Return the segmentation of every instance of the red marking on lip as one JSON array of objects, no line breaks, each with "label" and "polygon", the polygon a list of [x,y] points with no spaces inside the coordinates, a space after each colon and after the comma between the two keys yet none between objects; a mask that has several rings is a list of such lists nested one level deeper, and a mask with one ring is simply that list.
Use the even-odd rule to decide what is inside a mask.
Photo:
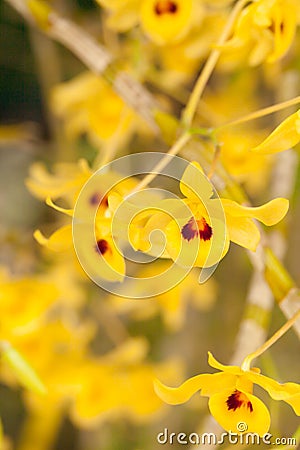
[{"label": "red marking on lip", "polygon": [[168,0],[161,0],[156,3],[154,10],[157,15],[171,14],[175,14],[178,10],[178,6],[176,2]]},{"label": "red marking on lip", "polygon": [[96,251],[103,255],[110,249],[108,242],[104,239],[101,239],[97,241]]},{"label": "red marking on lip", "polygon": [[252,412],[253,412],[253,408],[252,404],[249,400],[245,394],[237,390],[235,390],[228,398],[226,402],[228,410],[230,411],[231,410],[235,411],[243,406],[244,406]]},{"label": "red marking on lip", "polygon": [[181,235],[182,233],[183,238],[189,241],[193,239],[197,236],[201,236],[199,237],[204,241],[210,240],[212,236],[213,232],[212,233],[212,228],[206,221],[204,217],[197,221],[192,217],[188,222],[188,223],[183,226],[181,230]]}]

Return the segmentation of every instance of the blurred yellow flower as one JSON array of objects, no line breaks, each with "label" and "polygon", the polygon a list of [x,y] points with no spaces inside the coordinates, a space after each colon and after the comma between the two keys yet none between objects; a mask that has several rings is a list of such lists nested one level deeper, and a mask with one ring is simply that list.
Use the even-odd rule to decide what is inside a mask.
[{"label": "blurred yellow flower", "polygon": [[[110,281],[122,281],[125,274],[125,262],[123,256],[117,247],[112,232],[112,216],[108,202],[111,185],[114,192],[123,195],[129,191],[136,185],[136,180],[129,178],[123,180],[120,175],[111,171],[94,175],[98,178],[86,186],[80,197],[80,203],[76,210],[76,220],[79,219],[77,227],[77,238],[76,242],[77,248],[85,262],[90,268],[95,277],[99,276]],[[79,176],[75,166],[67,182],[63,176],[64,165],[58,175],[48,176],[43,169],[38,180],[30,178],[27,182],[30,190],[41,197],[48,193],[52,193],[57,197],[71,199],[69,202],[73,207],[76,203],[81,189],[89,177],[88,164],[83,160],[80,165],[86,167],[84,176]],[[68,224],[59,228],[47,238],[39,229],[34,232],[34,236],[38,243],[52,251],[58,252],[71,250],[73,255],[73,246],[72,225]],[[46,200],[47,205],[68,216],[74,217],[74,210],[60,207],[53,202],[49,196]],[[95,236],[92,235],[93,240],[89,239],[89,235],[86,231],[91,229],[91,226],[95,227]],[[67,169],[72,168],[68,164]]]},{"label": "blurred yellow flower", "polygon": [[[195,271],[191,271],[183,280],[171,289],[166,292],[151,298],[137,300],[114,296],[109,296],[109,302],[114,311],[121,313],[128,314],[130,318],[137,320],[145,320],[160,312],[164,322],[169,331],[175,332],[184,326],[186,310],[189,304],[191,304],[200,311],[206,311],[211,309],[216,299],[217,287],[214,281],[210,278],[205,284],[199,284],[198,279],[198,275]],[[145,268],[138,272],[138,277],[149,278],[161,273],[165,273],[165,276],[173,276],[173,272],[167,275],[168,268],[174,263],[169,261],[158,261],[154,264],[150,264]]]},{"label": "blurred yellow flower", "polygon": [[270,177],[272,162],[269,157],[259,154],[255,154],[249,151],[253,146],[262,139],[263,133],[256,130],[243,127],[242,129],[236,130],[225,131],[218,133],[218,139],[221,144],[220,149],[220,159],[224,167],[230,175],[234,176],[236,180],[245,184],[248,192],[254,193],[261,192],[262,189],[267,186]]},{"label": "blurred yellow flower", "polygon": [[171,92],[178,84],[182,84],[188,81],[195,76],[195,74],[205,57],[209,54],[212,46],[218,38],[220,30],[224,24],[225,19],[224,14],[218,13],[204,15],[203,20],[201,10],[197,13],[193,12],[193,23],[189,31],[185,37],[178,41],[172,41],[158,47],[155,44],[152,50],[154,62],[159,61],[159,69],[154,73],[156,66],[152,63],[151,69],[154,74],[155,79],[167,92]]},{"label": "blurred yellow flower", "polygon": [[93,143],[98,141],[105,142],[113,138],[115,143],[123,144],[130,135],[135,127],[138,120],[135,114],[112,89],[112,87],[98,76],[90,72],[84,72],[69,81],[60,84],[55,87],[52,92],[52,109],[57,116],[64,120],[66,134],[71,138],[75,138],[82,134],[86,133]]},{"label": "blurred yellow flower", "polygon": [[250,433],[257,433],[261,436],[268,432],[270,425],[270,415],[268,410],[262,401],[252,394],[254,383],[266,390],[271,397],[276,400],[282,400],[289,404],[297,415],[300,415],[300,385],[295,383],[289,383],[281,384],[267,377],[260,374],[260,370],[255,368],[245,371],[237,366],[224,366],[214,359],[210,352],[208,361],[211,367],[218,369],[221,372],[213,374],[201,374],[191,378],[177,388],[171,388],[166,386],[159,381],[155,379],[155,389],[158,396],[167,403],[172,404],[180,404],[188,401],[193,394],[200,390],[202,396],[209,396],[209,408],[212,415],[225,430],[235,432],[242,432],[238,427],[239,422],[244,422],[246,426],[245,432]]},{"label": "blurred yellow flower", "polygon": [[164,405],[156,395],[153,388],[153,379],[161,371],[168,380],[176,378],[181,371],[181,364],[177,361],[172,361],[156,364],[145,361],[147,346],[144,339],[136,338],[125,342],[115,350],[97,359],[91,360],[89,364],[82,368],[81,375],[82,384],[81,389],[77,391],[71,413],[73,419],[78,425],[88,427],[93,426],[106,419],[123,416],[138,423],[153,419],[156,414],[162,412]]},{"label": "blurred yellow flower", "polygon": [[1,319],[0,334],[0,339],[10,341],[14,346],[14,341],[17,336],[21,336],[40,327],[45,320],[45,316],[51,306],[56,303],[58,299],[59,291],[54,281],[45,281],[36,276],[30,276],[18,278],[14,278],[2,272],[0,279],[0,315]]},{"label": "blurred yellow flower", "polygon": [[232,38],[227,41],[221,48],[235,52],[237,58],[247,56],[249,64],[253,66],[260,64],[266,61],[270,63],[275,61],[282,57],[289,49],[293,41],[297,26],[297,12],[298,4],[296,0],[258,0],[245,7],[241,13],[237,21],[234,29]]},{"label": "blurred yellow flower", "polygon": [[52,171],[54,173],[49,173],[44,164],[38,162],[31,165],[29,171],[29,177],[24,181],[29,191],[37,198],[44,200],[48,197],[52,198],[54,200],[58,198],[63,198],[67,201],[69,205],[73,205],[80,191],[92,173],[86,160],[81,158],[77,163],[60,163],[54,164]]},{"label": "blurred yellow flower", "polygon": [[157,44],[165,44],[171,42],[178,41],[185,36],[192,24],[193,16],[193,0],[142,0],[140,14],[141,26],[148,36]]},{"label": "blurred yellow flower", "polygon": [[49,404],[56,403],[57,407],[72,398],[82,382],[79,375],[79,369],[87,362],[88,345],[95,332],[95,325],[91,322],[86,322],[70,324],[67,320],[63,320],[56,319],[44,324],[42,329],[35,330],[21,337],[15,342],[15,346],[26,358],[39,375],[47,389],[47,393],[46,398],[41,398],[32,393],[27,393],[26,395],[30,401],[29,405],[40,404],[41,402]]}]

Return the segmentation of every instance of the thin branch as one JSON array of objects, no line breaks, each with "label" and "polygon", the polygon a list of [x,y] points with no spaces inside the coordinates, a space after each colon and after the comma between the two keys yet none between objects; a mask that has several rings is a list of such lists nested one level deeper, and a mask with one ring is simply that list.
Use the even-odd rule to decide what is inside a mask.
[{"label": "thin branch", "polygon": [[226,123],[215,128],[216,133],[217,132],[226,128],[237,125],[269,115],[298,104],[300,103],[300,95],[289,100],[269,106],[264,108],[248,114],[242,117],[232,121]]},{"label": "thin branch", "polygon": [[[300,310],[299,308],[288,321],[284,323],[284,325],[270,338],[266,342],[245,358],[241,366],[242,369],[246,371],[250,370],[250,366],[252,361],[258,357],[266,351],[282,337],[300,318]],[[291,300],[299,300],[299,289],[292,289],[288,296],[293,298]]]},{"label": "thin branch", "polygon": [[[183,114],[183,124],[188,128],[190,127],[197,109],[198,103],[202,94],[213,71],[220,55],[221,49],[215,48],[211,53],[207,60],[203,69],[200,74]],[[243,8],[250,0],[239,0],[236,4],[232,10],[230,14],[220,37],[216,45],[219,47],[227,40],[230,35],[232,28],[237,17],[240,12]]]}]

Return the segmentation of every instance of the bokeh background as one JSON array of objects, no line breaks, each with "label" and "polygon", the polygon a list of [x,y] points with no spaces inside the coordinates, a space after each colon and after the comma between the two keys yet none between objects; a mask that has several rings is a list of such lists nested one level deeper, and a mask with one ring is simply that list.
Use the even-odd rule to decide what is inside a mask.
[{"label": "bokeh background", "polygon": [[[207,350],[211,351],[222,363],[227,364],[236,345],[236,338],[244,312],[252,269],[246,251],[233,244],[208,284],[198,288],[192,279],[178,292],[162,300],[125,300],[112,298],[81,274],[70,254],[51,254],[33,239],[33,231],[41,227],[47,236],[64,221],[59,215],[30,193],[25,183],[35,162],[41,162],[51,171],[56,164],[63,162],[74,164],[82,157],[92,165],[100,150],[84,133],[72,138],[66,135],[64,121],[55,114],[50,100],[54,87],[86,70],[83,64],[67,50],[27,24],[4,0],[0,4],[0,87],[1,118],[0,131],[0,263],[3,270],[0,321],[1,339],[10,340],[36,370],[49,388],[49,394],[41,397],[22,388],[6,365],[1,363],[0,413],[6,438],[2,448],[22,450],[147,450],[160,448],[155,438],[165,427],[175,432],[189,433],[201,429],[208,415],[207,400],[197,395],[187,404],[175,407],[164,405],[153,393],[151,381],[155,375],[174,385],[193,375],[213,371],[207,364]],[[291,55],[278,67],[234,67],[229,70],[220,66],[207,90],[208,109],[226,117],[226,108],[232,113],[226,91],[237,92],[248,101],[246,91],[254,84],[254,104],[262,106],[272,103],[280,89],[280,80],[293,79],[294,95],[299,91],[299,38],[297,34]],[[56,4],[62,12],[93,34],[121,52],[123,43],[128,39],[123,58],[128,66],[134,61],[131,47],[136,46],[136,57],[138,62],[142,37],[134,30],[129,38],[123,35],[118,37],[103,25],[105,13],[93,0],[66,0]],[[299,341],[291,330],[259,360],[262,372],[278,380],[299,382]],[[300,173],[296,156],[293,168],[295,181],[290,199],[290,210],[284,224],[277,227],[286,242],[285,266],[299,286],[299,240],[300,214],[299,193]],[[275,157],[259,171],[237,177],[256,205],[269,199]],[[272,413],[272,434],[291,437],[300,423],[287,405],[270,400],[263,392],[258,391]],[[166,146],[142,125],[142,131],[135,132],[118,147],[117,156],[133,152],[154,150],[165,151]],[[177,116],[182,108],[181,99],[173,98],[154,82],[153,73],[141,81]],[[286,319],[276,305],[269,317],[268,336],[277,330]],[[195,70],[178,83],[178,93],[184,102],[197,74]],[[258,131],[275,128],[269,118],[260,122]],[[151,71],[147,68],[130,70],[141,77],[140,71]],[[198,61],[198,70],[206,59],[204,54]],[[243,113],[253,110],[251,101]],[[182,448],[178,443],[165,448]],[[173,313],[178,300],[181,306]],[[153,52],[153,48],[145,46],[146,51]],[[271,82],[276,74],[278,82]],[[177,81],[172,80],[174,90]]]}]

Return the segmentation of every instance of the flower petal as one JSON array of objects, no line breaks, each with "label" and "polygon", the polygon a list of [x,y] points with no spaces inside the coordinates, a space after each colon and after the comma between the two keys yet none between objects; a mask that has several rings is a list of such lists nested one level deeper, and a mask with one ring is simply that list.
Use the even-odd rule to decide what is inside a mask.
[{"label": "flower petal", "polygon": [[114,240],[109,232],[109,221],[104,220],[96,224],[96,238],[93,229],[91,229],[90,224],[78,223],[73,226],[74,241],[77,255],[84,269],[95,282],[100,278],[101,280],[114,281],[123,281],[125,274],[125,263],[124,258],[121,252],[117,247]]},{"label": "flower petal", "polygon": [[226,221],[227,226],[229,233],[229,237],[231,241],[239,245],[252,251],[255,251],[260,240],[260,233],[256,225],[251,219],[242,217],[238,218],[228,215]]},{"label": "flower petal", "polygon": [[247,372],[247,377],[254,383],[260,386],[267,391],[272,398],[276,400],[282,400],[289,404],[294,410],[297,415],[300,415],[300,385],[296,383],[286,383],[282,384],[266,376],[257,373]]},{"label": "flower petal", "polygon": [[228,372],[235,375],[241,375],[242,373],[242,371],[240,367],[236,366],[230,366],[224,365],[218,362],[214,357],[211,352],[208,352],[208,362],[210,366],[223,372]]},{"label": "flower petal", "polygon": [[[154,380],[154,388],[157,395],[165,402],[172,405],[184,403],[188,401],[197,391],[204,390],[204,395],[210,395],[211,392],[215,392],[215,389],[219,389],[220,385],[225,381],[225,385],[228,384],[228,379],[227,374],[221,373],[223,374],[202,374],[192,377],[187,380],[177,388],[168,387],[162,383],[157,379]],[[232,377],[229,381],[232,387]],[[218,382],[219,383],[215,383],[216,379],[217,378]],[[218,377],[214,376],[218,375]]]},{"label": "flower petal", "polygon": [[72,236],[72,225],[67,225],[62,227],[57,230],[48,238],[43,235],[39,229],[34,232],[34,237],[39,244],[46,247],[51,250],[56,252],[63,251],[70,249],[73,245]]},{"label": "flower petal", "polygon": [[191,200],[198,202],[200,200],[204,203],[213,195],[213,191],[212,186],[209,181],[204,174],[203,170],[199,163],[195,162],[191,162],[187,167],[184,172],[180,182],[180,189],[183,195]]},{"label": "flower petal", "polygon": [[238,203],[228,199],[221,199],[222,204],[224,208],[226,217],[228,216],[240,218],[240,217],[244,217],[256,219],[268,226],[274,225],[284,218],[288,210],[289,206],[289,201],[284,198],[276,198],[261,206],[257,207],[249,207],[238,204]]},{"label": "flower petal", "polygon": [[280,152],[289,149],[293,147],[300,142],[300,109],[297,112],[291,115],[280,124],[261,144],[253,148],[251,151],[266,154],[271,154]]},{"label": "flower petal", "polygon": [[46,200],[46,204],[54,209],[67,215],[73,217],[73,214],[74,210],[72,209],[67,209],[60,207],[53,202],[50,197],[47,197]]},{"label": "flower petal", "polygon": [[[240,424],[244,424],[246,433],[256,433],[261,436],[268,432],[270,425],[270,415],[268,410],[262,401],[253,395],[248,393],[244,393],[236,390],[226,389],[212,396],[209,401],[209,408],[211,413],[216,420],[224,429],[228,431],[241,433]],[[237,397],[236,404],[234,399],[235,395]]]}]

